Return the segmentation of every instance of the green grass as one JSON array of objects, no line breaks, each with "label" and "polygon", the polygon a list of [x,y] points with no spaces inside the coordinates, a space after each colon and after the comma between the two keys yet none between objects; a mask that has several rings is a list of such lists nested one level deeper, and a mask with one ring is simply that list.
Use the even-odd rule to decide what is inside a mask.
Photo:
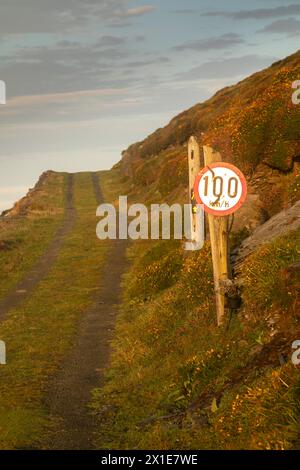
[{"label": "green grass", "polygon": [[[208,245],[199,253],[183,256],[178,245],[143,241],[133,244],[127,252],[133,266],[124,279],[124,296],[117,323],[111,366],[107,373],[104,389],[95,391],[93,406],[99,418],[98,445],[108,448],[129,449],[136,448],[181,449],[291,449],[300,443],[299,369],[291,364],[291,343],[300,337],[299,298],[299,279],[290,274],[288,268],[299,256],[299,231],[263,246],[247,259],[241,272],[243,305],[239,311],[232,314],[224,328],[216,328],[210,249]],[[159,129],[143,141],[130,146],[123,160],[110,176],[115,188],[110,190],[117,199],[119,178],[126,173],[131,200],[142,202],[187,202],[187,140],[195,134],[200,145],[207,144],[220,151],[225,160],[236,164],[245,174],[249,183],[249,192],[260,197],[262,215],[270,217],[299,200],[299,164],[293,161],[299,154],[299,107],[291,104],[291,83],[299,77],[299,52],[246,79],[234,86],[225,88],[204,103],[197,105],[173,119],[165,128]],[[232,247],[237,248],[250,233],[247,227],[231,235]]]},{"label": "green grass", "polygon": [[0,336],[7,344],[7,365],[0,368],[0,437],[0,449],[41,447],[49,431],[55,430],[56,423],[47,416],[43,407],[43,399],[49,378],[55,371],[61,360],[73,343],[79,318],[91,302],[101,280],[101,268],[106,255],[108,245],[104,242],[100,244],[95,232],[97,220],[95,214],[97,204],[95,199],[90,173],[76,174],[74,181],[74,201],[77,212],[77,220],[74,230],[67,238],[56,262],[48,275],[38,286],[30,298],[20,307],[10,312],[7,318],[0,326]]},{"label": "green grass", "polygon": [[[244,304],[238,315],[234,315],[224,328],[217,328],[213,295],[212,275],[209,246],[182,259],[182,267],[176,280],[168,287],[159,275],[153,277],[162,284],[146,298],[142,287],[139,292],[138,286],[143,284],[140,267],[145,266],[144,275],[148,278],[147,266],[164,266],[164,257],[158,254],[165,251],[164,241],[154,245],[150,242],[134,245],[130,249],[130,257],[136,260],[124,280],[124,302],[118,318],[111,365],[107,372],[105,387],[94,392],[93,407],[99,417],[99,430],[98,445],[106,448],[135,449],[272,449],[293,448],[300,434],[299,422],[300,410],[298,369],[291,364],[291,342],[300,336],[299,319],[295,310],[295,300],[299,286],[295,280],[286,278],[285,270],[297,258],[299,247],[299,232],[290,237],[280,239],[263,247],[250,257],[244,267],[245,285],[243,292]],[[172,246],[168,254],[170,258],[178,256],[176,246]],[[278,356],[280,352],[286,357],[286,364],[281,367]],[[279,318],[274,328],[270,328],[270,319],[276,318],[279,311]],[[289,293],[293,288],[293,300]]]},{"label": "green grass", "polygon": [[11,219],[7,218],[0,222],[0,299],[6,295],[9,290],[13,289],[44,252],[51,240],[62,219],[64,208],[64,200],[66,181],[65,175],[58,173],[52,173],[48,175],[46,181],[47,189],[45,192],[44,187],[31,196],[31,211],[25,216],[20,219]]}]

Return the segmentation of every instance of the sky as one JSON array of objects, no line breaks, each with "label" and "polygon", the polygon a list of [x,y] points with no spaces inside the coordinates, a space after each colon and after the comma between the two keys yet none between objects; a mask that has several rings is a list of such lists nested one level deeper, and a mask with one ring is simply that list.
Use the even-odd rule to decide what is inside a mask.
[{"label": "sky", "polygon": [[6,82],[7,104],[0,104],[0,211],[8,208],[32,187],[41,173],[48,169],[71,172],[89,170],[110,169],[121,157],[121,151],[169,122],[176,114],[209,97],[218,90],[270,65],[277,60],[286,57],[299,49],[300,29],[300,0],[207,0],[147,0],[143,1],[123,0],[0,0],[0,80]]}]

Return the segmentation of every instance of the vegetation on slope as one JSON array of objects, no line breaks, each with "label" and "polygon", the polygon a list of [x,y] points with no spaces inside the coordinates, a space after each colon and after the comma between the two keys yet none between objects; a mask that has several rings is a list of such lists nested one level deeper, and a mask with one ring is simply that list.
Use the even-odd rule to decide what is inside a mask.
[{"label": "vegetation on slope", "polygon": [[[105,243],[100,244],[95,234],[96,219],[95,210],[97,203],[90,173],[82,173],[74,175],[74,203],[77,213],[77,217],[74,229],[65,242],[54,265],[47,276],[39,284],[32,295],[16,309],[10,311],[0,326],[0,339],[6,342],[8,356],[6,365],[0,367],[0,449],[33,448],[41,448],[47,440],[47,433],[55,432],[63,425],[47,414],[44,401],[49,378],[57,369],[62,359],[72,346],[75,337],[79,318],[88,308],[99,285],[102,265],[109,246]],[[20,251],[22,256],[32,255],[27,244]],[[38,220],[43,232],[48,225],[48,219]],[[33,227],[28,225],[28,238],[32,237],[36,243],[36,233],[29,232]],[[46,184],[45,190],[51,199],[53,186]],[[56,177],[60,179],[63,175],[57,173]],[[24,220],[25,225],[30,223]],[[58,207],[63,210],[63,205]]]},{"label": "vegetation on slope", "polygon": [[283,238],[265,246],[248,258],[243,270],[244,282],[242,309],[229,320],[222,329],[216,326],[211,259],[209,244],[202,250],[186,257],[178,245],[165,242],[147,242],[132,245],[129,254],[133,264],[124,281],[124,302],[119,314],[113,348],[112,362],[107,374],[105,388],[95,391],[93,406],[99,418],[99,435],[97,443],[100,447],[126,449],[168,449],[172,448],[195,449],[284,449],[296,447],[300,433],[300,390],[299,371],[291,362],[291,344],[300,334],[298,303],[299,297],[299,278],[288,275],[288,268],[299,256],[299,232],[291,238]]},{"label": "vegetation on slope", "polygon": [[[210,99],[193,107],[176,117],[163,129],[159,129],[143,141],[129,147],[123,154],[121,165],[123,173],[130,177],[136,186],[153,184],[161,199],[173,191],[182,192],[187,185],[186,158],[186,143],[191,135],[195,135],[200,145],[205,143],[213,146],[222,153],[224,160],[235,163],[247,176],[251,191],[259,194],[265,213],[270,216],[299,199],[300,193],[300,183],[298,167],[294,161],[299,161],[300,151],[300,107],[292,104],[292,83],[300,78],[300,52],[297,53],[246,79],[236,85],[221,90]],[[268,181],[272,181],[272,188],[275,194],[271,201]]]},{"label": "vegetation on slope", "polygon": [[[133,244],[128,253],[133,265],[124,278],[124,297],[117,323],[111,363],[104,387],[95,391],[91,407],[99,418],[98,447],[117,448],[288,449],[300,446],[300,392],[299,371],[291,362],[291,343],[300,337],[299,314],[299,271],[289,268],[299,257],[299,232],[266,244],[246,259],[240,274],[243,279],[242,308],[230,316],[223,328],[216,327],[210,247],[208,241],[202,251],[190,254],[184,253],[179,242],[145,241]],[[299,199],[299,180],[297,159],[299,155],[299,108],[291,105],[291,82],[299,77],[299,53],[234,86],[221,91],[210,100],[175,118],[167,128],[158,131],[144,142],[131,147],[124,156],[122,164],[101,176],[106,200],[116,202],[119,194],[129,194],[129,201],[160,202],[187,201],[186,141],[191,134],[196,134],[200,143],[209,143],[220,150],[226,160],[234,161],[246,173],[251,193],[258,193],[267,217]],[[48,381],[73,343],[79,318],[91,302],[94,293],[99,287],[99,275],[108,244],[100,244],[95,235],[95,197],[89,173],[75,175],[75,203],[77,218],[74,230],[66,239],[55,264],[30,297],[19,307],[11,311],[0,326],[0,338],[9,345],[9,362],[0,371],[0,449],[42,447],[49,433],[55,433],[62,424],[47,414],[44,402]],[[64,175],[52,173],[47,176],[44,189],[19,207],[22,218],[11,219],[1,225],[0,260],[7,276],[0,281],[2,298],[20,280],[46,248],[63,216]],[[232,237],[236,248],[249,229],[243,229]]]},{"label": "vegetation on slope", "polygon": [[[124,449],[140,448],[145,449],[292,449],[300,446],[300,389],[299,370],[291,361],[293,340],[300,338],[299,295],[300,284],[299,271],[290,268],[299,257],[299,231],[266,243],[247,258],[238,275],[243,279],[242,308],[228,313],[228,320],[222,329],[216,326],[211,259],[209,241],[199,253],[186,254],[177,242],[135,242],[128,251],[133,266],[124,279],[124,299],[117,322],[111,366],[107,371],[104,389],[94,391],[93,409],[99,417],[99,434],[97,443],[100,447]],[[225,160],[233,162],[246,174],[250,195],[258,195],[263,220],[296,202],[300,195],[299,163],[300,147],[300,107],[292,104],[292,82],[300,78],[300,51],[292,56],[237,84],[220,91],[211,99],[179,115],[167,126],[125,151],[122,160],[106,178],[128,178],[130,200],[141,202],[187,202],[187,141],[193,133],[201,144],[208,144],[221,151]],[[232,234],[232,244],[236,249],[249,232],[247,225]]]},{"label": "vegetation on slope", "polygon": [[23,277],[38,259],[45,250],[62,219],[64,208],[65,182],[65,175],[61,173],[48,172],[40,180],[36,187],[27,198],[16,204],[10,214],[0,220],[0,298],[3,298]]}]

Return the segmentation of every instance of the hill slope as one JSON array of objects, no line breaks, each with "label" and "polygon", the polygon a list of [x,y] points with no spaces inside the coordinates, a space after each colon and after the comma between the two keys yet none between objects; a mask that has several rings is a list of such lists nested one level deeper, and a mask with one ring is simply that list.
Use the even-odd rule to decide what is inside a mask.
[{"label": "hill slope", "polygon": [[189,109],[173,119],[165,128],[159,129],[143,141],[130,146],[123,154],[121,165],[122,172],[131,178],[136,186],[151,185],[153,193],[158,192],[161,198],[167,197],[169,193],[183,194],[187,185],[186,158],[186,143],[191,135],[195,135],[200,145],[205,143],[211,145],[221,152],[224,160],[235,163],[247,176],[251,194],[258,194],[264,216],[268,217],[298,200],[300,193],[300,179],[295,163],[300,161],[300,107],[292,104],[292,83],[300,78],[300,50],[293,55],[250,77],[233,86],[224,89],[218,92],[210,99]]},{"label": "hill slope", "polygon": [[41,177],[39,182],[0,222],[0,340],[5,342],[7,349],[6,365],[0,363],[0,449],[37,449],[46,448],[81,449],[93,447],[93,427],[95,420],[88,410],[91,390],[101,383],[101,369],[106,366],[115,309],[114,304],[118,303],[118,291],[119,279],[124,267],[122,260],[126,242],[114,244],[96,239],[95,228],[97,223],[96,208],[101,200],[101,174],[86,172],[72,174],[48,172]]},{"label": "hill slope", "polygon": [[[292,362],[292,342],[300,338],[299,297],[300,289],[299,266],[299,225],[295,224],[295,229],[286,233],[282,226],[280,236],[268,237],[266,244],[257,243],[239,267],[238,277],[242,282],[242,306],[227,312],[227,322],[221,329],[216,326],[210,246],[208,241],[202,250],[187,256],[176,241],[144,241],[132,244],[129,254],[133,266],[125,277],[123,304],[118,317],[111,367],[108,371],[104,388],[95,392],[94,409],[100,417],[98,444],[108,448],[179,449],[289,449],[300,446],[300,392],[299,369]],[[261,226],[275,214],[294,205],[290,212],[299,217],[299,195],[300,107],[292,104],[292,82],[300,77],[300,51],[234,86],[222,90],[209,100],[177,116],[165,127],[125,151],[122,160],[106,177],[112,187],[118,188],[117,181],[128,182],[131,200],[150,202],[187,202],[187,141],[191,134],[196,135],[200,144],[210,144],[223,153],[224,160],[233,162],[245,172],[249,187],[248,204],[238,212],[231,243],[237,250],[250,232]],[[286,216],[283,212],[279,217],[281,224]]]},{"label": "hill slope", "polygon": [[[159,130],[143,142],[130,147],[113,170],[99,174],[83,173],[70,175],[47,172],[34,189],[0,222],[0,297],[2,307],[0,337],[9,347],[9,361],[0,370],[0,449],[51,447],[59,440],[62,447],[72,444],[75,448],[87,445],[103,448],[198,449],[289,449],[300,447],[300,392],[299,369],[292,362],[292,343],[300,338],[299,295],[300,291],[299,262],[300,233],[294,217],[299,217],[299,107],[291,104],[291,82],[299,78],[300,52],[232,87],[221,91],[212,98],[175,118],[165,129]],[[128,194],[131,201],[160,202],[187,201],[187,171],[186,142],[190,134],[196,134],[200,143],[209,143],[221,151],[225,160],[233,161],[245,172],[249,186],[248,203],[239,211],[231,241],[234,248],[252,248],[239,266],[238,280],[242,282],[242,305],[227,311],[227,322],[219,329],[216,324],[210,247],[207,241],[202,251],[186,254],[178,241],[143,241],[132,243],[127,253],[132,265],[124,277],[122,303],[120,307],[113,342],[113,353],[104,386],[94,390],[91,407],[96,412],[92,418],[86,407],[92,387],[101,382],[106,354],[102,354],[96,371],[97,351],[104,339],[102,329],[95,328],[95,316],[115,313],[121,269],[119,248],[111,242],[100,242],[95,235],[95,209],[99,201],[98,176],[106,202],[115,202],[120,194]],[[19,289],[52,246],[70,209],[74,210],[74,227],[66,232],[51,263],[44,266],[42,279],[33,277],[34,289]],[[261,234],[269,227],[278,235],[261,244]],[[93,337],[95,349],[81,348],[87,333]],[[12,291],[14,298],[24,295],[10,310],[5,301]],[[82,379],[86,372],[93,375],[93,382],[72,380],[78,372]],[[289,215],[293,231],[286,232],[281,226]],[[109,339],[111,328],[111,318],[103,325]],[[71,207],[66,196],[72,187]],[[64,368],[66,357],[72,357],[68,367]],[[254,230],[253,237],[241,243]],[[97,431],[92,443],[94,426]],[[86,364],[90,354],[93,360]],[[86,423],[82,434],[82,422]]]}]

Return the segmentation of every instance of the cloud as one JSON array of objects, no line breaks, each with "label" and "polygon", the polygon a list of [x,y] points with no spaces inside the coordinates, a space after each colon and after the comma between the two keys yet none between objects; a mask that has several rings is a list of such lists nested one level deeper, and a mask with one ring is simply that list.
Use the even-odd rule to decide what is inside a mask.
[{"label": "cloud", "polygon": [[169,58],[167,57],[159,57],[157,58],[153,58],[155,59],[136,61],[130,62],[123,64],[123,67],[128,67],[132,69],[151,65],[156,64],[166,64],[171,62]]},{"label": "cloud", "polygon": [[271,33],[286,34],[289,36],[296,36],[300,35],[300,20],[297,20],[293,18],[289,18],[285,19],[279,20],[272,22],[273,23],[267,25],[262,29],[257,32],[264,33]]},{"label": "cloud", "polygon": [[129,9],[124,12],[122,16],[129,17],[141,16],[145,14],[153,12],[155,9],[156,11],[156,7],[151,5],[145,5],[145,6],[133,8]]},{"label": "cloud", "polygon": [[[83,58],[81,63],[71,57],[69,63],[59,60],[58,61],[49,59],[43,60],[36,62],[28,60],[9,64],[2,68],[1,72],[1,76],[7,85],[8,101],[14,97],[25,95],[36,95],[54,93],[74,92],[82,89],[111,88],[130,85],[130,81],[124,79],[121,75],[117,75],[113,65],[100,61],[96,62],[91,56]],[[103,53],[103,58],[107,55],[111,56],[113,51],[106,49]],[[115,54],[119,57],[119,51]]]},{"label": "cloud", "polygon": [[30,47],[24,47],[9,56],[1,57],[1,78],[7,82],[9,97],[24,95],[32,95],[36,94],[75,91],[83,89],[92,89],[104,87],[110,78],[119,88],[121,77],[116,80],[115,67],[116,61],[120,66],[120,60],[129,57],[130,53],[124,46],[128,39],[117,36],[103,35],[95,43],[83,44],[76,41],[62,40],[50,46]]},{"label": "cloud", "polygon": [[0,32],[4,34],[42,33],[60,31],[67,31],[73,28],[87,23],[91,16],[95,16],[99,19],[105,20],[109,20],[113,17],[116,10],[121,10],[126,8],[127,1],[119,0],[102,1],[97,3],[89,0],[51,0],[44,0],[41,8],[41,0],[36,0],[1,0]]},{"label": "cloud", "polygon": [[82,27],[87,28],[91,20],[97,20],[105,24],[112,24],[121,26],[127,22],[128,18],[134,18],[151,12],[156,8],[150,4],[135,8],[127,8],[132,0],[33,0],[1,0],[0,30],[2,35],[16,35],[30,33],[38,33],[69,32]]},{"label": "cloud", "polygon": [[206,62],[198,66],[191,69],[187,72],[177,75],[177,80],[187,80],[189,81],[203,79],[218,79],[245,76],[270,65],[279,58],[273,57],[263,57],[256,55],[245,55],[247,56],[230,58]]},{"label": "cloud", "polygon": [[[80,42],[76,41],[62,40],[58,42],[53,46],[48,48],[48,50],[58,51],[59,50],[76,50],[79,48],[85,47],[91,49],[95,49],[103,47],[118,46],[122,45],[126,43],[126,38],[118,36],[108,35],[102,35],[96,43],[90,44],[83,46]],[[32,48],[32,50],[36,50],[39,48]]]},{"label": "cloud", "polygon": [[139,17],[152,12],[157,8],[152,5],[144,5],[144,6],[126,9],[115,10],[110,20],[109,26],[116,28],[120,28],[132,26],[132,24],[127,20]]},{"label": "cloud", "polygon": [[146,41],[147,37],[143,34],[138,34],[134,37],[135,41],[142,42]]},{"label": "cloud", "polygon": [[175,10],[172,10],[171,13],[176,14],[180,14],[184,15],[193,14],[198,12],[198,10],[194,9],[179,9]]},{"label": "cloud", "polygon": [[82,90],[74,92],[70,92],[50,94],[37,95],[27,96],[22,96],[11,99],[6,108],[7,110],[14,107],[38,105],[48,103],[65,103],[68,101],[72,101],[79,98],[93,98],[101,96],[123,95],[128,93],[128,90],[125,88],[121,89],[111,88],[106,88],[104,89],[86,90]]},{"label": "cloud", "polygon": [[239,20],[254,19],[264,19],[273,18],[292,15],[300,15],[300,5],[292,4],[287,6],[282,6],[271,8],[263,8],[248,10],[242,10],[233,12],[223,11],[208,12],[203,15],[207,16],[221,16]]},{"label": "cloud", "polygon": [[125,38],[121,37],[113,36],[109,35],[105,35],[101,37],[99,41],[95,46],[99,46],[103,47],[108,46],[117,46],[125,43],[126,42]]},{"label": "cloud", "polygon": [[62,40],[57,43],[57,47],[60,48],[75,47],[80,46],[80,43],[76,41]]},{"label": "cloud", "polygon": [[[93,42],[88,42],[85,36],[71,40],[67,37],[47,46],[27,46],[26,44],[8,55],[0,55],[1,65],[1,79],[7,82],[9,99],[16,96],[31,95],[72,92],[84,89],[109,88],[113,87],[132,86],[141,80],[145,81],[145,77],[138,76],[138,69],[144,66],[166,64],[171,61],[166,57],[140,53],[131,49],[132,45],[136,45],[136,41],[145,41],[145,36],[140,34],[128,35],[101,35],[98,39],[93,37]],[[132,68],[133,74],[132,79],[129,80],[126,68]]]},{"label": "cloud", "polygon": [[122,88],[108,88],[89,90],[83,90],[74,92],[56,93],[17,97],[8,101],[7,105],[0,110],[0,121],[2,129],[6,128],[6,136],[10,129],[17,125],[18,127],[23,126],[23,128],[30,126],[34,127],[46,125],[45,123],[54,122],[60,128],[62,121],[66,127],[68,121],[70,123],[83,119],[83,116],[89,116],[89,118],[99,118],[105,110],[106,114],[111,114],[116,107],[118,113],[124,107],[131,107],[135,104],[138,97],[133,95],[129,87],[125,86]]},{"label": "cloud", "polygon": [[245,42],[241,36],[237,34],[233,33],[229,33],[218,37],[214,37],[207,39],[201,39],[193,41],[189,41],[177,46],[173,47],[173,50],[179,51],[192,50],[201,51],[214,50],[225,49],[230,48],[236,45],[239,45]]}]

